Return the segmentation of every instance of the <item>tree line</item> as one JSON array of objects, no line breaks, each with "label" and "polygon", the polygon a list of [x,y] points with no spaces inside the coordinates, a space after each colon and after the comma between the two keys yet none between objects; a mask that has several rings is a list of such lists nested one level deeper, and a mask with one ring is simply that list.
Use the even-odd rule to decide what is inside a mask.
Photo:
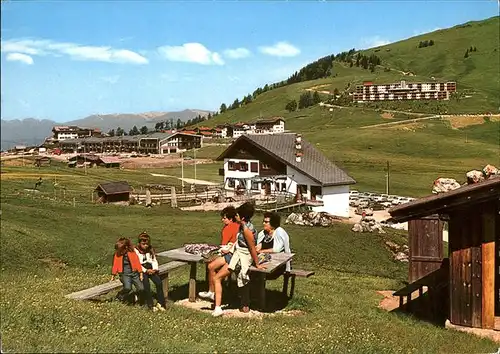
[{"label": "tree line", "polygon": [[196,124],[205,120],[211,118],[217,114],[212,115],[210,111],[206,117],[199,115],[195,117],[184,122],[180,119],[174,120],[176,119],[171,118],[167,120],[158,122],[155,125],[154,129],[150,129],[146,126],[142,126],[140,129],[134,125],[132,129],[127,132],[120,127],[113,129],[109,130],[107,134],[110,136],[126,136],[143,135],[156,132],[160,132],[166,130],[177,129],[181,129],[188,126]]},{"label": "tree line", "polygon": [[432,39],[430,40],[420,41],[418,47],[419,48],[423,48],[425,47],[432,46],[434,45],[434,41]]},{"label": "tree line", "polygon": [[[232,110],[251,103],[261,94],[274,89],[296,83],[330,77],[334,75],[333,68],[334,61],[348,63],[351,67],[355,66],[370,70],[374,73],[376,65],[381,65],[381,58],[374,54],[368,56],[356,51],[354,47],[352,49],[336,54],[329,55],[319,59],[305,66],[285,80],[272,84],[268,84],[258,88],[251,94],[246,95],[243,99],[236,99],[229,106],[224,103],[222,103],[219,109],[219,113],[223,113],[227,111]],[[293,100],[287,103],[286,109],[290,111],[307,107],[318,100],[319,95],[314,98],[314,94],[306,93],[299,98],[299,101]]]}]

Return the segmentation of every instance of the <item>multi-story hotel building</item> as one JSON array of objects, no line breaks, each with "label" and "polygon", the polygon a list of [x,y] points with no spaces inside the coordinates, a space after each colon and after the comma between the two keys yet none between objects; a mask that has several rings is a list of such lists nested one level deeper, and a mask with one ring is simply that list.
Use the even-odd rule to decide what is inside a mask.
[{"label": "multi-story hotel building", "polygon": [[406,83],[404,80],[399,83],[387,84],[373,84],[373,82],[365,82],[361,85],[356,86],[356,91],[353,95],[353,100],[356,102],[372,101],[395,100],[449,100],[451,92],[456,92],[456,82]]}]

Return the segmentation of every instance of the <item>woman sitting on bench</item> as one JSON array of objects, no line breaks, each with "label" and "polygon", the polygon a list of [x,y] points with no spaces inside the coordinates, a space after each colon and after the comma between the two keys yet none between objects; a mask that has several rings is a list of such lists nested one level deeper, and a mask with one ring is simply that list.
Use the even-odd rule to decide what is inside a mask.
[{"label": "woman sitting on bench", "polygon": [[251,222],[251,218],[254,214],[255,208],[250,202],[246,202],[237,208],[236,221],[239,225],[239,230],[235,246],[235,251],[229,264],[224,265],[220,271],[216,275],[214,279],[215,287],[215,308],[212,314],[215,317],[223,315],[223,311],[221,307],[222,295],[222,280],[238,267],[237,284],[240,291],[241,301],[241,306],[240,311],[245,312],[249,312],[249,274],[249,269],[253,262],[258,269],[265,269],[266,267],[259,264],[256,248],[256,230]]},{"label": "woman sitting on bench", "polygon": [[[236,209],[232,206],[228,206],[221,211],[221,219],[224,225],[221,234],[222,234],[221,245],[226,246],[231,246],[235,243],[240,224],[236,223]],[[208,291],[201,292],[198,294],[200,298],[208,299],[214,302],[215,296],[215,289],[214,278],[218,270],[222,268],[224,265],[229,264],[232,256],[232,251],[228,248],[227,250],[221,249],[224,255],[215,259],[208,264],[208,281],[209,287]]]},{"label": "woman sitting on bench", "polygon": [[[280,225],[281,218],[279,214],[275,212],[264,212],[263,225],[264,229],[260,231],[257,237],[257,243],[256,250],[260,253],[281,253],[279,252],[291,253],[289,236],[285,230]],[[289,272],[291,268],[290,262],[286,262],[286,271]]]}]

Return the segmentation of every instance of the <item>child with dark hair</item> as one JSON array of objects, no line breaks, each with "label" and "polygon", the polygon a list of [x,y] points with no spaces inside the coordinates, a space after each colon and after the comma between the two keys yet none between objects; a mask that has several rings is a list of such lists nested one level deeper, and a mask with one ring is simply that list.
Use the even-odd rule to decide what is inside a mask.
[{"label": "child with dark hair", "polygon": [[239,266],[240,270],[237,277],[237,283],[240,290],[241,304],[240,312],[249,312],[249,269],[252,263],[259,269],[265,269],[265,266],[259,265],[256,247],[256,231],[251,221],[255,210],[254,206],[249,201],[237,207],[235,219],[239,226],[239,230],[236,241],[234,253],[229,264],[224,265],[220,271],[216,275],[214,279],[215,287],[215,307],[213,312],[213,316],[221,316],[223,313],[221,306],[222,296],[222,286],[221,281]]},{"label": "child with dark hair", "polygon": [[128,301],[132,291],[132,283],[135,287],[137,292],[142,293],[144,289],[142,284],[143,274],[141,264],[137,255],[135,252],[131,242],[128,238],[119,238],[115,245],[115,252],[113,260],[111,281],[113,281],[118,273],[123,286],[117,296],[121,301]]},{"label": "child with dark hair", "polygon": [[[166,307],[166,303],[161,279],[158,274],[158,262],[156,258],[155,251],[151,244],[151,238],[145,231],[138,236],[137,247],[135,251],[140,261],[144,276],[142,281],[144,289],[144,294],[148,308],[154,311],[161,310],[159,311],[164,311]],[[150,280],[155,284],[157,297],[158,300],[157,307],[153,307],[153,298],[150,285]]]},{"label": "child with dark hair", "polygon": [[215,259],[208,264],[208,281],[209,287],[208,291],[200,292],[198,295],[202,298],[208,299],[214,301],[215,297],[215,286],[214,279],[217,272],[220,269],[225,265],[229,263],[232,257],[232,247],[236,240],[239,229],[239,225],[236,221],[236,209],[232,206],[228,206],[221,211],[221,219],[224,225],[221,234],[221,245],[227,247],[222,247],[221,250],[222,256]]}]

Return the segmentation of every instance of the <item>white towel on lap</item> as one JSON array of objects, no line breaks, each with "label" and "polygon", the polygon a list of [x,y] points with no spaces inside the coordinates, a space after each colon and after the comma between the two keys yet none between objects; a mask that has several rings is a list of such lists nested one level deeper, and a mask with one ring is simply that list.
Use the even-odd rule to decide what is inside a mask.
[{"label": "white towel on lap", "polygon": [[247,248],[241,248],[237,247],[233,255],[229,264],[229,269],[234,271],[239,263],[241,268],[237,275],[237,283],[238,287],[242,287],[246,285],[250,280],[249,273],[249,269],[253,261],[250,252]]}]

